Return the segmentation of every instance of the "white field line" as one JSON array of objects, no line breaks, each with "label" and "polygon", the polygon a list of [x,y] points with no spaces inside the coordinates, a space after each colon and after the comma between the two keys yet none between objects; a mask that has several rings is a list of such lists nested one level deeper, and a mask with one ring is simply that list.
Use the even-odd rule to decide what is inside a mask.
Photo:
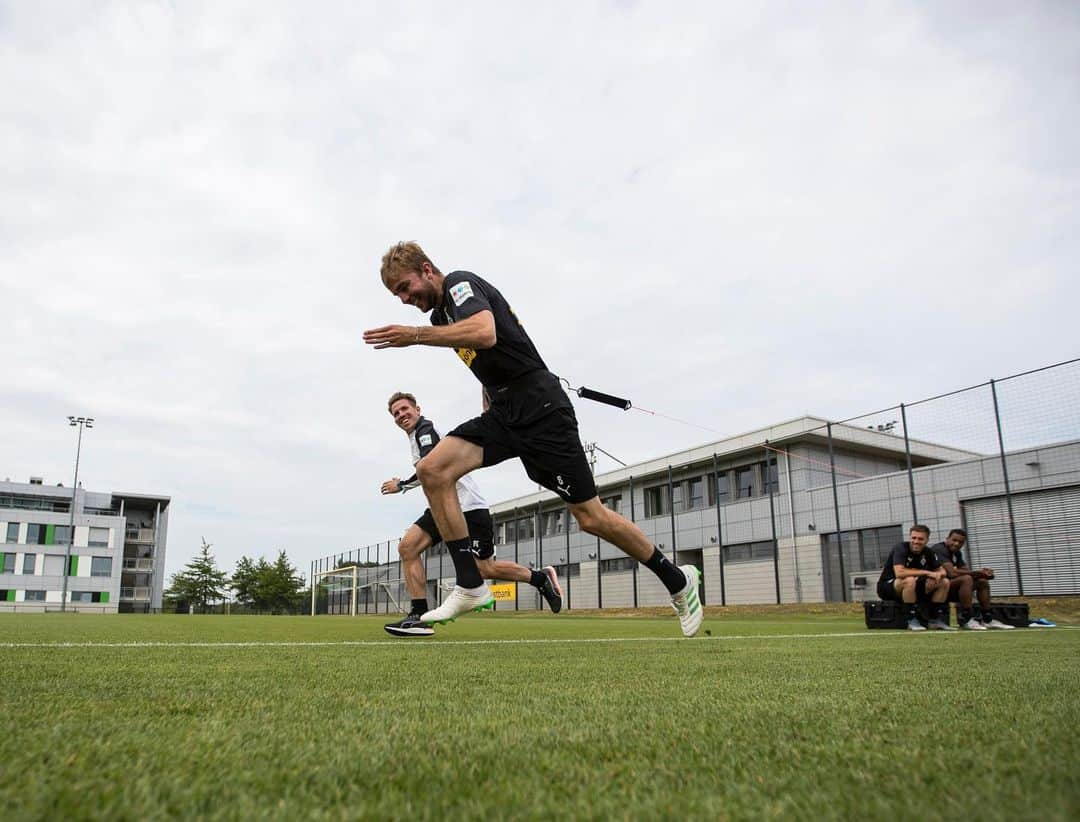
[{"label": "white field line", "polygon": [[[391,647],[446,648],[458,646],[513,645],[610,644],[648,642],[686,642],[685,637],[614,637],[610,638],[581,638],[462,640],[363,640],[321,641],[173,642],[0,642],[0,648],[274,648],[297,647],[329,648],[338,647]],[[912,633],[902,630],[867,630],[855,632],[811,633],[772,635],[728,635],[695,637],[693,641],[804,640],[838,638],[874,638],[912,636]],[[926,631],[920,636],[956,636],[975,632],[949,631]],[[1060,626],[1046,631],[1075,628],[1080,626]],[[988,631],[986,634],[1006,634],[1010,631]]]}]

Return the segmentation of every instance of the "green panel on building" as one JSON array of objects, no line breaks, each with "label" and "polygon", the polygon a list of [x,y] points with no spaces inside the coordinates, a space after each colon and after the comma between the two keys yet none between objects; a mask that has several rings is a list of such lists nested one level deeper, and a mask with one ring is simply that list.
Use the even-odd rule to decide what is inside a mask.
[{"label": "green panel on building", "polygon": [[78,556],[71,556],[70,559],[69,571],[68,576],[78,576]]},{"label": "green panel on building", "polygon": [[46,525],[45,544],[47,545],[51,545],[55,544],[55,525],[50,524]]},{"label": "green panel on building", "polygon": [[109,603],[109,592],[101,592],[100,598],[100,602],[105,603]]},{"label": "green panel on building", "polygon": [[6,600],[10,602],[15,602],[15,597],[16,591],[13,589],[9,589],[6,593]]}]

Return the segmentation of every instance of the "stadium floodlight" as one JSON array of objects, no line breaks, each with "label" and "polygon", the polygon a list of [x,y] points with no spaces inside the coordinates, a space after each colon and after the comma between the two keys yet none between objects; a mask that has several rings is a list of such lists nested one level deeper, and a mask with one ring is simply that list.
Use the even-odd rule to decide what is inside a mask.
[{"label": "stadium floodlight", "polygon": [[79,464],[81,452],[81,439],[84,428],[93,428],[94,419],[80,416],[68,416],[69,427],[78,427],[77,447],[70,508],[69,529],[62,579],[61,611],[66,611],[68,588],[68,579],[70,572],[71,551],[74,540],[74,521],[78,483]]}]

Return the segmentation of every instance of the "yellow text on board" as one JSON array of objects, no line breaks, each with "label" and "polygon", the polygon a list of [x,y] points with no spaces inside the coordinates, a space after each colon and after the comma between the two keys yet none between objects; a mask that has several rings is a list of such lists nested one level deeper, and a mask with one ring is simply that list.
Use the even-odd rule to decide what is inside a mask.
[{"label": "yellow text on board", "polygon": [[514,601],[516,598],[516,583],[512,583],[491,584],[490,589],[496,601]]}]

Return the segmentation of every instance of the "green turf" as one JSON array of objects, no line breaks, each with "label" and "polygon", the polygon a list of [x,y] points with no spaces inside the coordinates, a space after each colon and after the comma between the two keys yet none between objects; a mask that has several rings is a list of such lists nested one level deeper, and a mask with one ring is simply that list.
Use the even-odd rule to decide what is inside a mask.
[{"label": "green turf", "polygon": [[[380,630],[385,617],[298,617],[106,616],[0,615],[0,643],[91,643],[81,647],[0,647],[0,812],[4,819],[307,818],[347,819],[542,818],[880,818],[1071,819],[1080,814],[1080,629],[932,635],[865,630],[855,617],[830,615],[708,616],[709,636],[681,641],[675,618],[618,618],[505,614],[469,616],[441,629],[433,640],[394,641]],[[103,643],[327,643],[317,645],[107,646]],[[546,642],[553,639],[636,639],[641,641]]]}]

